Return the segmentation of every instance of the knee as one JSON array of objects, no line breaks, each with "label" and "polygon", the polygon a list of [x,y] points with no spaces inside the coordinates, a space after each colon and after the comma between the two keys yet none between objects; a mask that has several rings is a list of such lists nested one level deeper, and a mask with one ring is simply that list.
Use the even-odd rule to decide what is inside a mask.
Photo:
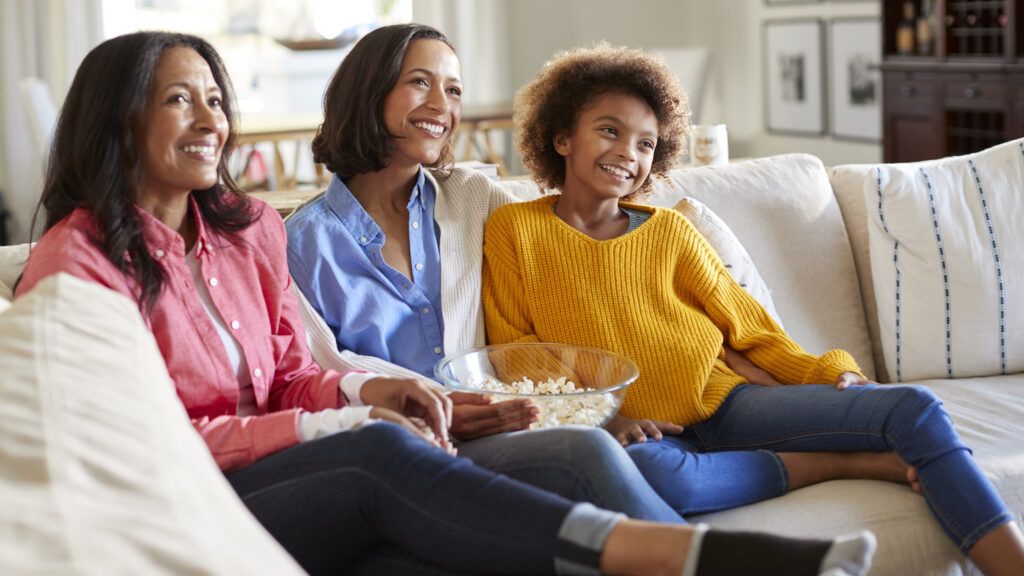
[{"label": "knee", "polygon": [[419,438],[399,425],[389,422],[377,422],[351,431],[338,434],[327,438],[332,438],[342,445],[337,447],[339,452],[345,452],[351,458],[358,458],[364,456],[375,460],[385,455],[387,459],[404,459],[415,453],[429,449],[429,445]]},{"label": "knee", "polygon": [[624,467],[632,465],[620,444],[605,430],[598,428],[572,427],[566,427],[559,430],[563,437],[567,448],[565,453],[573,469],[582,470],[589,474],[612,474],[621,475],[624,471]]},{"label": "knee", "polygon": [[941,400],[930,389],[920,386],[910,385],[900,387],[899,396],[894,406],[894,412],[899,413],[903,421],[913,422],[922,420],[922,416],[930,416],[934,414],[944,414]]}]

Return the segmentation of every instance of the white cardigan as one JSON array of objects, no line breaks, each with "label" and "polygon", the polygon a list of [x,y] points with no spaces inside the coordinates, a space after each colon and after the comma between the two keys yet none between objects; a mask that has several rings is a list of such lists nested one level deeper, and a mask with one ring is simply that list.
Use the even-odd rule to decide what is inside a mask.
[{"label": "white cardigan", "polygon": [[[450,354],[485,345],[484,323],[481,302],[482,251],[484,223],[494,210],[507,203],[540,197],[539,187],[529,181],[505,181],[501,185],[474,169],[455,168],[448,177],[430,170],[425,173],[437,190],[434,216],[440,230],[441,290],[445,353]],[[417,373],[377,357],[356,354],[347,350],[339,351],[333,333],[292,281],[292,288],[299,300],[301,312],[313,358],[324,368],[339,370],[357,369],[398,377],[423,377]]]}]

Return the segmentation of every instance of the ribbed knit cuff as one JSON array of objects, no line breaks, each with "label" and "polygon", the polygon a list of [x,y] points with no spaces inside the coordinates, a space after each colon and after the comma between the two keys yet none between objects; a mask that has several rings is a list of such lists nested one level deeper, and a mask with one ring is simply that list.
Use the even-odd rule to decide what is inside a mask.
[{"label": "ribbed knit cuff", "polygon": [[604,510],[587,503],[579,503],[572,508],[564,520],[560,529],[555,561],[555,573],[562,574],[589,576],[600,575],[600,558],[606,542],[613,528],[621,521],[627,517],[623,514]]}]

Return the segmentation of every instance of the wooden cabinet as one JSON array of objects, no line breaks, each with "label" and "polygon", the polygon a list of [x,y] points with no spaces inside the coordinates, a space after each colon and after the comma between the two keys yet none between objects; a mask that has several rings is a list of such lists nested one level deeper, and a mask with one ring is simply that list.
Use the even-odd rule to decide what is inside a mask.
[{"label": "wooden cabinet", "polygon": [[896,39],[906,2],[902,0],[884,0],[882,13],[883,33],[883,125],[884,155],[887,162],[912,161],[973,152],[1024,135],[1024,53],[1019,36],[1024,30],[1024,11],[1017,0],[911,0],[915,14],[929,13],[933,41],[922,46],[915,45],[914,53],[899,52]]}]

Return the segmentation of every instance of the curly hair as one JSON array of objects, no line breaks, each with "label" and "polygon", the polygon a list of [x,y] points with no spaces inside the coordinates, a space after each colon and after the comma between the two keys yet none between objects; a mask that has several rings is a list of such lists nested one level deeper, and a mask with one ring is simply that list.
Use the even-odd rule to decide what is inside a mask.
[{"label": "curly hair", "polygon": [[659,133],[650,175],[636,192],[624,198],[628,200],[651,193],[654,177],[664,176],[673,167],[684,150],[690,114],[686,96],[673,73],[661,59],[636,49],[612,46],[602,43],[561,53],[545,65],[534,80],[517,93],[514,111],[516,145],[524,165],[530,170],[535,181],[545,188],[560,189],[565,182],[566,160],[555,150],[554,139],[556,135],[571,133],[579,115],[599,97],[612,93],[624,94],[641,98],[651,107],[657,120]]}]

